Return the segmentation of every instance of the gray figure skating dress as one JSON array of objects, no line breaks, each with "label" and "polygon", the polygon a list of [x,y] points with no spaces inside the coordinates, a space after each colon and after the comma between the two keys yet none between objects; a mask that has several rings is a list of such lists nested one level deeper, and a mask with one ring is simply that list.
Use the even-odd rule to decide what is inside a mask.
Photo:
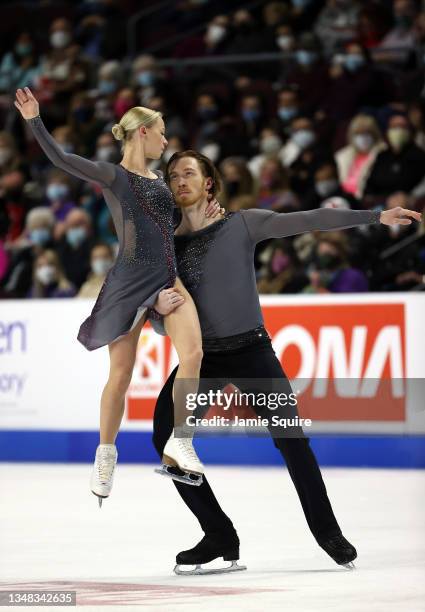
[{"label": "gray figure skating dress", "polygon": [[73,154],[64,153],[46,129],[40,117],[36,117],[27,121],[40,145],[52,163],[72,175],[84,180],[97,183],[101,186],[103,195],[112,216],[119,242],[119,251],[116,262],[107,276],[91,314],[80,327],[78,340],[90,351],[106,345],[129,332],[136,324],[148,309],[152,308],[160,291],[173,286],[176,279],[176,266],[173,239],[173,218],[174,202],[170,191],[161,176],[156,179],[149,179],[130,172],[119,165],[106,162],[94,162]]}]

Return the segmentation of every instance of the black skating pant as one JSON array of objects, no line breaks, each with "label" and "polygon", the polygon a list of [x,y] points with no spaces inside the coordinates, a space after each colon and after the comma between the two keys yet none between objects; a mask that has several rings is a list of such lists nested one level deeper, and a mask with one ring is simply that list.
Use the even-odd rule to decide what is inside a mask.
[{"label": "black skating pant", "polygon": [[[330,535],[341,533],[330,503],[317,461],[310,447],[308,437],[281,437],[272,439],[283,457],[301,503],[309,528],[317,540]],[[270,341],[265,339],[253,345],[231,351],[216,353],[204,353],[201,370],[201,379],[221,377],[238,379],[266,378],[285,379],[282,383],[289,385],[281,365],[274,352]],[[193,486],[173,481],[182,499],[198,520],[205,534],[225,537],[233,535],[235,531],[231,521],[221,508],[204,474],[203,485]],[[155,408],[153,442],[158,454],[162,457],[164,447],[173,429],[173,412],[172,389],[176,370],[174,370],[166,382],[158,398]]]}]

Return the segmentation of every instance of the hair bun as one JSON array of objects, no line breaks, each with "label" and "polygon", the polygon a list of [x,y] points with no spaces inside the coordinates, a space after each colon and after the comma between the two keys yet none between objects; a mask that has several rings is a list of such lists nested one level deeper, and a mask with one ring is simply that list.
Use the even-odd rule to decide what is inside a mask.
[{"label": "hair bun", "polygon": [[123,140],[125,136],[125,131],[122,125],[118,123],[112,127],[112,133],[115,139],[118,140]]}]

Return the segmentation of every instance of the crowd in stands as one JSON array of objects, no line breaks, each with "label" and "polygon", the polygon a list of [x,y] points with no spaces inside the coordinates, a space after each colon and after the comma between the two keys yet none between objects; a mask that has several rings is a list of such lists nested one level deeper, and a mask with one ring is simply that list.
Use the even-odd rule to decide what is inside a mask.
[{"label": "crowd in stands", "polygon": [[[183,0],[155,10],[155,1],[145,3],[152,9],[139,25],[136,54],[130,56],[126,26],[139,4],[109,0],[86,1],[63,4],[63,11],[44,24],[45,32],[26,23],[1,45],[0,76],[0,298],[96,297],[118,251],[113,222],[98,185],[79,181],[51,166],[12,104],[17,87],[29,86],[39,101],[42,119],[64,151],[118,164],[122,157],[110,129],[131,106],[142,105],[163,112],[169,144],[161,160],[151,166],[163,170],[172,153],[192,147],[210,157],[222,172],[224,188],[218,200],[231,212],[256,207],[284,214],[321,208],[384,209],[400,206],[422,211],[425,200],[425,3],[418,0],[303,0],[244,2]],[[255,253],[259,292],[268,294],[423,290],[425,274],[425,228],[414,223],[403,226],[366,225],[341,232],[317,232],[262,243]]]}]

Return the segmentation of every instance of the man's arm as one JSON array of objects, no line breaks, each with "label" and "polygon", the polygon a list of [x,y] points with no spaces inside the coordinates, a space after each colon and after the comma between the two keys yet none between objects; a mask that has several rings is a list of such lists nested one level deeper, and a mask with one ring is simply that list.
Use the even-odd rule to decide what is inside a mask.
[{"label": "man's arm", "polygon": [[295,235],[314,230],[340,230],[360,225],[380,222],[381,211],[366,211],[324,208],[314,210],[290,213],[278,213],[271,211],[252,209],[241,212],[249,233],[253,242],[257,243],[270,238],[277,238]]}]

